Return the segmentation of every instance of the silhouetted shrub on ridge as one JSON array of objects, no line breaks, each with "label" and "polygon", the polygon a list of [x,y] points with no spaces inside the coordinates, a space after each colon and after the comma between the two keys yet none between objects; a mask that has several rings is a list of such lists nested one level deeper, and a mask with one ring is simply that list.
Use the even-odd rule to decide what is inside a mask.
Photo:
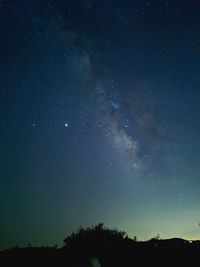
[{"label": "silhouetted shrub on ridge", "polygon": [[101,259],[104,259],[118,251],[124,241],[128,240],[128,236],[125,231],[120,231],[117,229],[111,229],[104,227],[103,222],[95,226],[85,228],[81,227],[75,232],[70,235],[64,239],[64,249],[67,249],[71,255],[79,255],[82,261],[91,257],[96,256]]},{"label": "silhouetted shrub on ridge", "polygon": [[116,242],[121,241],[128,238],[128,236],[125,231],[120,231],[116,229],[111,229],[104,227],[104,223],[99,223],[98,225],[91,227],[84,228],[82,227],[79,228],[78,231],[74,232],[70,235],[64,239],[65,247],[68,248],[72,247],[80,243],[84,242],[84,243],[88,242],[92,245],[94,245],[93,241],[94,242],[107,242],[111,241],[112,242]]}]

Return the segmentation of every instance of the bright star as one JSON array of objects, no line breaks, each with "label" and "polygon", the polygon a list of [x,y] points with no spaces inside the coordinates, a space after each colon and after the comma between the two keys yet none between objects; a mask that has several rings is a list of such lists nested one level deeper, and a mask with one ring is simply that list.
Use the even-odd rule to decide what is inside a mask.
[{"label": "bright star", "polygon": [[65,127],[68,127],[69,126],[68,123],[65,123]]}]

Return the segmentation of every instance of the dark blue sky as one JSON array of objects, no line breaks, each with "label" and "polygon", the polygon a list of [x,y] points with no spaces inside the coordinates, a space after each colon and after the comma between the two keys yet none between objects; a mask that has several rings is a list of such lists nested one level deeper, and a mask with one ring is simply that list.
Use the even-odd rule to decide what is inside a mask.
[{"label": "dark blue sky", "polygon": [[101,222],[111,227],[116,227],[127,232],[131,236],[136,235],[140,239],[147,239],[159,233],[161,237],[180,237],[190,239],[200,239],[199,221],[200,189],[200,124],[199,120],[200,108],[200,75],[200,21],[199,17],[200,5],[199,1],[159,1],[119,0],[96,1],[84,0],[76,1],[30,0],[8,1],[0,0],[0,110],[1,114],[0,127],[0,225],[0,249],[18,244],[22,246],[27,244],[42,245],[62,244],[62,239],[81,225],[88,226]]}]

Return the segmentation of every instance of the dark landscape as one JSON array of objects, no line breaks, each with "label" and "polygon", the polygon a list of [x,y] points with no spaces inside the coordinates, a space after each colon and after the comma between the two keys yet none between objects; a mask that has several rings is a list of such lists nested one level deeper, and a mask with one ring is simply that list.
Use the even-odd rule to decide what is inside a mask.
[{"label": "dark landscape", "polygon": [[189,266],[198,262],[200,251],[200,241],[190,241],[179,238],[164,239],[160,239],[159,235],[147,241],[137,241],[136,237],[133,239],[129,238],[125,232],[114,229],[107,229],[102,223],[95,226],[86,228],[81,228],[64,239],[64,246],[60,248],[55,247],[32,247],[31,245],[22,248],[16,247],[6,250],[0,252],[0,260],[8,264],[13,262],[18,266],[32,264],[39,267],[41,263],[45,266],[51,265],[58,266],[64,266],[91,267],[128,266],[133,266],[137,265],[142,266],[147,264],[149,266],[174,266],[175,262],[178,266],[186,264]]}]

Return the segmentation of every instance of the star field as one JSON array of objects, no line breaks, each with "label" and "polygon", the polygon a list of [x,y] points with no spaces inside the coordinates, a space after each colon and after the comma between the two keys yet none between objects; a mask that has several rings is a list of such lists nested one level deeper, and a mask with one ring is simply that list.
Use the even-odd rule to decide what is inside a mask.
[{"label": "star field", "polygon": [[190,239],[199,239],[200,171],[199,163],[200,139],[199,107],[200,95],[199,87],[200,81],[199,74],[200,62],[199,37],[200,21],[199,16],[200,4],[196,1],[160,1],[116,0],[100,1],[81,0],[77,1],[29,0],[9,1],[1,0],[0,5],[0,109],[1,113],[0,128],[0,218],[0,249],[18,245],[44,245],[61,244],[63,238],[81,225],[88,226],[101,222],[110,227],[116,227],[143,240],[159,234],[162,238],[179,237]]}]

